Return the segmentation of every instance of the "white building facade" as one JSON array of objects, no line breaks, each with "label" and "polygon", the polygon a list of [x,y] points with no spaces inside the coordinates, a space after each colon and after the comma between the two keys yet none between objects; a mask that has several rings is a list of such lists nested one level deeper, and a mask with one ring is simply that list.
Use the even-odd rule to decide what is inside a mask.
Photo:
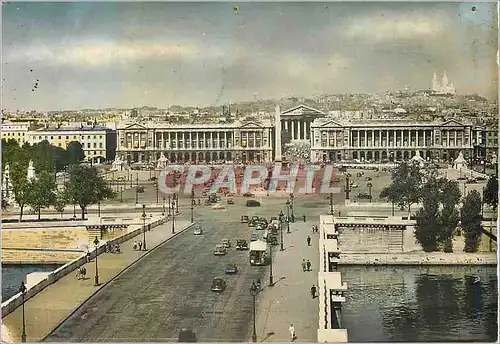
[{"label": "white building facade", "polygon": [[264,123],[250,122],[235,122],[230,124],[207,123],[203,124],[187,124],[175,125],[168,123],[150,123],[142,124],[136,123],[119,125],[117,129],[117,157],[129,163],[155,163],[163,153],[170,163],[177,163],[196,162],[200,163],[229,161],[246,163],[253,162],[272,162],[272,126],[269,121]]}]

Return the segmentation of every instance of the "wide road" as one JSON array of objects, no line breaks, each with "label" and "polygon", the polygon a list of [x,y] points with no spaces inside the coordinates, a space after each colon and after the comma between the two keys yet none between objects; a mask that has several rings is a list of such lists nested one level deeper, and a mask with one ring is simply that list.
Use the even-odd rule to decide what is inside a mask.
[{"label": "wide road", "polygon": [[[200,341],[247,341],[251,335],[252,323],[252,298],[249,291],[252,281],[259,278],[263,280],[269,267],[251,267],[248,262],[248,251],[236,251],[234,247],[237,238],[249,239],[251,231],[246,224],[239,224],[240,206],[218,212],[207,208],[197,210],[197,221],[204,227],[204,235],[194,237],[192,229],[174,238],[132,267],[96,294],[49,336],[45,341],[176,341],[180,329],[186,327],[194,330]],[[212,250],[225,238],[231,239],[233,245],[226,256],[214,256]],[[210,291],[212,279],[217,276],[223,276],[227,282],[227,290],[219,294]],[[234,262],[241,268],[237,275],[224,277],[224,268],[229,262]]]}]

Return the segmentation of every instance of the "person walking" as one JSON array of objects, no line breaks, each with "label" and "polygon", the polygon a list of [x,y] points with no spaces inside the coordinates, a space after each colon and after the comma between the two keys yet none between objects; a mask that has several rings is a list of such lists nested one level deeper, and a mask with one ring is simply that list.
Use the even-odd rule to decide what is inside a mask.
[{"label": "person walking", "polygon": [[303,215],[303,221],[306,222],[306,215]]},{"label": "person walking", "polygon": [[140,241],[139,240],[138,245],[139,251],[141,251],[142,247],[142,242]]},{"label": "person walking", "polygon": [[306,263],[307,271],[311,271],[311,263],[308,259]]},{"label": "person walking", "polygon": [[305,259],[303,259],[302,264],[302,268],[304,272],[305,272],[307,268],[307,264],[305,260]]},{"label": "person walking", "polygon": [[295,329],[292,323],[291,325],[290,323],[289,330],[291,338],[291,341],[294,341],[296,338]]},{"label": "person walking", "polygon": [[316,297],[317,290],[315,286],[316,285],[313,285],[310,290],[312,298],[315,299]]},{"label": "person walking", "polygon": [[307,240],[307,245],[310,246],[311,246],[311,238],[309,235],[306,240]]}]

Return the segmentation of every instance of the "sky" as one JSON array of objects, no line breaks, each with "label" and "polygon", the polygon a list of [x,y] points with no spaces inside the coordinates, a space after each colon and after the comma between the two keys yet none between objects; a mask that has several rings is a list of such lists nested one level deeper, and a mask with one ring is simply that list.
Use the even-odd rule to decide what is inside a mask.
[{"label": "sky", "polygon": [[497,98],[498,67],[497,62],[498,40],[496,3],[457,3],[412,2],[402,3],[230,3],[166,3],[108,3],[96,2],[48,3],[6,2],[2,8],[2,105],[3,109],[40,111],[91,108],[130,108],[143,106],[168,107],[172,105],[209,106],[248,100],[340,93],[373,93],[408,88],[412,90],[429,89],[434,71],[440,76],[445,71],[460,93],[475,93],[491,98]]}]

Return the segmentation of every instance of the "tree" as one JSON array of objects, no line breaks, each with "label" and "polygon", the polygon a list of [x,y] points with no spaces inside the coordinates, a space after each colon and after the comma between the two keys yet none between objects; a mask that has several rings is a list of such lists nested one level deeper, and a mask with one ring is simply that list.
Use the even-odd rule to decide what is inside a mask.
[{"label": "tree", "polygon": [[486,186],[484,192],[484,203],[487,204],[495,209],[497,208],[498,202],[498,182],[497,175],[494,175],[489,178]]},{"label": "tree", "polygon": [[38,215],[38,221],[41,217],[41,209],[51,207],[55,202],[56,197],[55,193],[56,185],[53,176],[49,172],[45,171],[41,171],[38,176],[38,178],[30,181],[28,181],[27,188],[27,196],[26,204],[30,206]]},{"label": "tree", "polygon": [[410,213],[411,205],[420,201],[421,197],[421,192],[423,177],[423,175],[419,168],[413,164],[405,163],[401,163],[392,173],[392,180],[391,184],[383,189],[380,194],[380,198],[385,198],[395,203],[402,209],[408,208],[408,212]]},{"label": "tree", "polygon": [[477,252],[480,244],[482,231],[481,226],[481,198],[479,192],[472,190],[465,198],[460,212],[460,216],[462,227],[465,232],[465,243],[464,252]]},{"label": "tree", "polygon": [[442,206],[438,219],[439,232],[438,241],[442,246],[444,251],[449,253],[453,252],[453,237],[460,219],[460,214],[456,207],[460,201],[461,195],[459,187],[457,182],[449,180],[445,178],[440,178],[439,180],[440,202]]},{"label": "tree", "polygon": [[68,153],[68,163],[71,165],[79,163],[83,161],[85,157],[84,151],[81,143],[77,141],[71,141],[68,145],[66,149]]},{"label": "tree", "polygon": [[295,163],[306,163],[310,161],[310,144],[309,140],[295,140],[285,145],[285,152],[288,161]]},{"label": "tree", "polygon": [[422,201],[423,207],[416,212],[416,223],[414,235],[416,239],[422,247],[425,252],[429,252],[436,251],[438,248],[439,229],[438,222],[440,194],[439,185],[440,183],[436,176],[432,175],[427,180],[422,189]]},{"label": "tree", "polygon": [[82,220],[85,218],[85,209],[88,205],[97,203],[107,198],[113,198],[114,194],[105,181],[98,173],[97,169],[93,167],[82,165],[73,165],[69,172],[69,179],[66,183],[65,186],[67,198],[74,204],[78,204],[81,209]]},{"label": "tree", "polygon": [[65,191],[57,191],[55,196],[55,200],[53,204],[55,210],[59,212],[61,216],[61,218],[63,217],[63,213],[67,204],[68,204],[67,196]]},{"label": "tree", "polygon": [[14,163],[13,163],[10,169],[10,175],[12,186],[12,190],[15,202],[17,203],[20,209],[20,214],[19,221],[23,220],[22,219],[24,208],[28,200],[28,188],[27,173],[28,163],[23,161],[19,161]]}]

